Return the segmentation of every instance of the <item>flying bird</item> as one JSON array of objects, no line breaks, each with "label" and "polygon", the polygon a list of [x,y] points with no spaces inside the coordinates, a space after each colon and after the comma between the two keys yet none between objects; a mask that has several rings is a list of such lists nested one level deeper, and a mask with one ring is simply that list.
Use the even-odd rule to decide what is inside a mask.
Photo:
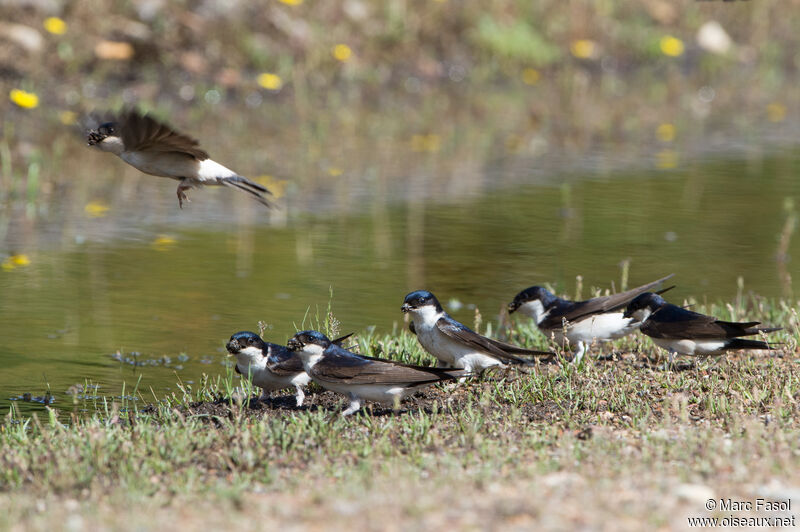
[{"label": "flying bird", "polygon": [[392,405],[396,409],[403,398],[427,386],[446,380],[454,380],[467,376],[468,372],[457,370],[410,365],[384,359],[362,356],[349,351],[334,343],[319,331],[300,331],[288,341],[288,348],[298,355],[307,374],[316,382],[326,389],[345,395],[350,401],[348,408],[342,412],[343,417],[352,414],[359,410],[365,400]]},{"label": "flying bird", "polygon": [[226,186],[244,191],[266,207],[272,206],[264,195],[271,194],[267,188],[240,175],[210,158],[207,152],[200,148],[196,140],[145,114],[129,109],[111,120],[89,128],[86,134],[88,145],[117,155],[128,164],[147,174],[178,180],[177,195],[180,208],[187,199],[186,190],[202,186]]},{"label": "flying bird", "polygon": [[406,294],[401,310],[411,316],[410,330],[414,333],[425,350],[436,358],[442,366],[460,368],[473,372],[479,372],[493,366],[502,366],[509,363],[526,364],[531,363],[524,356],[554,355],[552,352],[533,350],[512,345],[480,335],[452,318],[445,312],[436,297],[428,291],[420,290]]},{"label": "flying bird", "polygon": [[741,337],[777,331],[782,328],[758,327],[761,322],[730,322],[719,320],[715,317],[702,314],[669,303],[657,294],[647,291],[631,301],[625,312],[625,317],[633,317],[642,324],[639,330],[651,338],[656,345],[668,351],[669,355],[669,364],[672,365],[675,354],[704,357],[723,354],[728,350],[751,349],[773,349],[767,342],[747,339]]},{"label": "flying bird", "polygon": [[[509,314],[517,311],[533,319],[537,327],[547,336],[552,337],[559,343],[563,343],[565,338],[576,348],[572,358],[576,363],[580,362],[587,348],[595,340],[606,341],[623,337],[636,331],[642,322],[624,315],[624,309],[634,298],[658,286],[675,274],[671,274],[655,281],[621,293],[598,297],[583,301],[572,301],[559,298],[541,286],[532,286],[518,293],[508,307]],[[669,287],[659,292],[665,292],[674,287]]]}]

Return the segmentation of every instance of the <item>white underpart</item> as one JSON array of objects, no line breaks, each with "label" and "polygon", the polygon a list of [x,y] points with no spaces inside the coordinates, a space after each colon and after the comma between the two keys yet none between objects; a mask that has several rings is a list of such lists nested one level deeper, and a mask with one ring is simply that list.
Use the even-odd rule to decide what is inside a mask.
[{"label": "white underpart", "polygon": [[103,151],[110,152],[119,155],[124,151],[124,144],[121,138],[117,136],[109,136],[104,139],[95,145],[98,148]]},{"label": "white underpart", "polygon": [[210,159],[199,161],[182,153],[170,152],[144,151],[124,151],[122,144],[118,137],[108,137],[96,145],[102,150],[111,152],[116,154],[130,165],[147,174],[180,180],[184,180],[186,185],[221,185],[223,180],[237,175],[234,171]]},{"label": "white underpart", "polygon": [[543,304],[540,300],[536,299],[527,302],[523,304],[518,308],[518,312],[533,319],[537,326],[546,318],[550,311],[545,311]]},{"label": "white underpart", "polygon": [[343,415],[350,415],[359,409],[364,400],[374,401],[386,405],[393,405],[423,386],[412,387],[394,384],[390,385],[370,384],[354,384],[334,383],[327,381],[315,380],[326,389],[347,396],[350,400],[350,406],[343,413]]},{"label": "white underpart", "polygon": [[267,368],[267,357],[263,356],[261,349],[249,345],[236,354],[238,371],[244,376],[249,377],[254,385],[262,389],[266,393],[276,390],[295,387],[296,391],[297,406],[301,406],[305,397],[302,387],[307,385],[311,379],[305,371],[292,375],[276,375]]},{"label": "white underpart", "polygon": [[572,342],[582,341],[587,342],[591,342],[595,339],[605,341],[616,339],[625,336],[634,332],[641,326],[641,322],[636,321],[631,318],[625,318],[623,312],[612,312],[594,315],[570,325],[567,330],[567,337]]},{"label": "white underpart", "polygon": [[200,162],[196,178],[200,182],[206,185],[221,184],[221,179],[237,176],[236,173],[224,166],[210,159],[205,160]]},{"label": "white underpart", "polygon": [[438,329],[436,323],[443,316],[445,312],[438,312],[434,306],[428,305],[410,311],[417,337],[424,349],[447,367],[462,368],[471,372],[479,372],[489,367],[503,365],[502,361],[484,352],[458,342]]},{"label": "white underpart", "polygon": [[[624,317],[624,312],[607,312],[609,313],[595,314],[576,322],[567,323],[566,328],[560,327],[549,329],[540,329],[548,338],[552,336],[557,343],[563,344],[566,330],[566,339],[577,348],[574,353],[574,362],[579,364],[588,346],[595,341],[607,341],[623,337],[636,331],[641,325],[641,320]],[[519,311],[523,314],[532,318],[538,326],[548,315],[550,311],[545,311],[540,300],[532,300],[520,306]]]},{"label": "white underpart", "polygon": [[706,339],[702,340],[680,339],[672,339],[652,338],[653,342],[660,347],[671,352],[691,356],[708,356],[721,354],[725,351],[725,347],[729,342],[722,339]]},{"label": "white underpart", "polygon": [[[384,404],[393,404],[415,391],[418,387],[405,386],[394,384],[389,385],[371,384],[358,384],[336,383],[324,380],[313,379],[325,389],[347,396],[350,400],[349,407],[341,414],[349,415],[360,409],[364,399]],[[313,368],[323,356],[324,349],[320,346],[313,344],[307,344],[298,352],[306,370],[310,375],[314,375]]]},{"label": "white underpart", "polygon": [[180,180],[196,176],[200,163],[196,160],[185,155],[173,152],[155,152],[125,151],[118,155],[126,162],[141,171],[148,174],[163,177],[168,177]]},{"label": "white underpart", "polygon": [[305,344],[301,350],[297,352],[307,373],[309,373],[314,366],[323,357],[324,347],[314,344]]},{"label": "white underpart", "polygon": [[646,308],[639,309],[633,312],[632,315],[635,321],[639,323],[644,323],[652,314],[652,310],[648,307],[644,307]]}]

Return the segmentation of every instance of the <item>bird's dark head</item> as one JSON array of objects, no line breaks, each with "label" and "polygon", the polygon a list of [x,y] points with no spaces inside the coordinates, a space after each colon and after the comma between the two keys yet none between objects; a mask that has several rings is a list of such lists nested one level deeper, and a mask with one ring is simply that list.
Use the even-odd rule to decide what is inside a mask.
[{"label": "bird's dark head", "polygon": [[645,292],[632,300],[628,305],[624,313],[624,317],[629,318],[634,318],[638,321],[644,322],[651,314],[667,304],[665,300],[657,294],[652,292]]},{"label": "bird's dark head", "polygon": [[401,309],[404,313],[420,311],[424,309],[428,309],[433,310],[438,313],[443,310],[441,305],[435,296],[430,292],[423,290],[417,290],[406,295]]},{"label": "bird's dark head", "polygon": [[118,137],[117,126],[117,122],[106,122],[94,128],[87,131],[87,144],[90,146],[98,145],[104,141],[109,137]]},{"label": "bird's dark head", "polygon": [[249,348],[253,348],[263,352],[266,343],[255,333],[248,331],[241,331],[232,335],[225,347],[230,354],[235,355]]},{"label": "bird's dark head", "polygon": [[330,346],[331,342],[329,338],[320,332],[311,330],[297,332],[293,337],[288,340],[287,345],[290,351],[299,351],[306,350],[310,348],[314,350],[323,350]]},{"label": "bird's dark head", "polygon": [[512,302],[508,304],[508,309],[509,313],[513,313],[518,310],[527,303],[536,302],[536,301],[541,302],[542,308],[546,308],[556,298],[553,294],[543,287],[539,286],[532,286],[518,293],[514,298]]}]

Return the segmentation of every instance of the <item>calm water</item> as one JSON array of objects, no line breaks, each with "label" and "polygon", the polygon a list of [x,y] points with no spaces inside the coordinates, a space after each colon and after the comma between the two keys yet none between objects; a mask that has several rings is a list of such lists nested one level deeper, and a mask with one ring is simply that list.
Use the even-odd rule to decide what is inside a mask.
[{"label": "calm water", "polygon": [[[619,261],[631,259],[631,283],[641,283],[676,272],[674,300],[691,295],[714,300],[734,297],[737,277],[743,276],[746,289],[777,298],[787,289],[779,282],[778,241],[787,216],[784,205],[787,198],[800,199],[800,150],[783,148],[754,159],[703,160],[667,172],[645,163],[637,170],[589,176],[555,172],[534,184],[501,184],[510,168],[486,166],[479,177],[484,182],[500,181],[496,187],[477,187],[465,194],[450,194],[451,188],[413,190],[414,175],[407,175],[410,201],[393,201],[373,190],[341,209],[336,191],[314,196],[299,215],[291,207],[269,219],[255,204],[246,204],[229,191],[194,192],[195,203],[181,213],[175,204],[174,184],[148,178],[146,213],[137,202],[116,206],[102,217],[66,216],[56,224],[25,224],[15,212],[3,218],[3,255],[25,252],[31,263],[0,273],[0,411],[7,411],[13,397],[52,390],[57,408],[70,412],[69,386],[91,381],[102,395],[119,395],[125,382],[129,392],[141,377],[140,389],[160,395],[175,389],[176,380],[197,381],[203,372],[214,375],[225,371],[223,344],[234,331],[257,330],[259,320],[269,324],[268,340],[284,343],[302,323],[305,313],[323,315],[333,291],[332,308],[344,331],[359,331],[371,325],[384,332],[403,322],[399,308],[405,292],[426,287],[445,300],[452,298],[478,305],[488,319],[524,287],[547,282],[573,294],[576,274],[584,276],[584,286],[609,287],[620,278]],[[112,355],[118,351],[126,356],[134,350],[142,360],[169,357],[169,365],[136,367],[119,362]],[[41,411],[42,404],[18,399],[19,412]],[[789,254],[800,258],[800,238],[792,239]],[[454,315],[470,323],[473,310],[461,310]],[[788,272],[798,279],[797,262],[788,262]]]}]

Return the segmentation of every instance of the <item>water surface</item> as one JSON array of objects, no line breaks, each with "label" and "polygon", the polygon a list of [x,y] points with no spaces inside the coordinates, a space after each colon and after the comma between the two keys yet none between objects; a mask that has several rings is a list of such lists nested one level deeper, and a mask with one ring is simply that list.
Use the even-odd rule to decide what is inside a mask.
[{"label": "water surface", "polygon": [[[3,219],[4,254],[24,253],[31,263],[0,272],[0,391],[0,410],[28,392],[39,397],[49,390],[63,413],[72,409],[69,387],[89,381],[99,387],[97,393],[114,397],[138,384],[147,399],[174,391],[177,380],[194,383],[203,374],[225,373],[223,345],[232,332],[258,329],[258,321],[268,324],[267,339],[282,343],[315,315],[323,316],[330,302],[344,333],[372,327],[385,332],[403,325],[399,308],[407,291],[426,287],[442,299],[477,305],[486,318],[493,318],[517,291],[530,285],[548,283],[574,296],[576,275],[583,275],[586,298],[590,287],[619,288],[620,261],[630,260],[630,283],[643,283],[673,272],[678,286],[669,296],[731,300],[741,275],[747,289],[769,297],[785,296],[792,287],[781,282],[781,268],[797,277],[797,263],[777,261],[779,238],[787,219],[786,201],[800,197],[800,152],[789,146],[766,151],[756,158],[703,157],[672,169],[659,168],[658,161],[641,161],[640,167],[601,173],[551,172],[542,179],[524,179],[526,161],[501,159],[469,175],[462,188],[420,180],[417,167],[403,175],[401,162],[393,170],[410,190],[399,198],[380,185],[361,191],[332,189],[297,195],[278,213],[266,214],[258,205],[227,190],[193,192],[194,202],[182,212],[176,208],[173,183],[145,177],[147,187],[133,201],[117,203],[101,217],[93,218],[67,204],[54,203],[48,221],[32,222],[10,210]],[[21,414],[43,409],[42,404],[21,399],[14,402]],[[474,310],[466,306],[453,314],[471,324]],[[787,250],[789,258],[800,255],[800,242],[795,237]],[[139,367],[123,362],[138,352]],[[512,182],[504,182],[509,173],[521,174]],[[57,218],[58,209],[74,214]]]}]

